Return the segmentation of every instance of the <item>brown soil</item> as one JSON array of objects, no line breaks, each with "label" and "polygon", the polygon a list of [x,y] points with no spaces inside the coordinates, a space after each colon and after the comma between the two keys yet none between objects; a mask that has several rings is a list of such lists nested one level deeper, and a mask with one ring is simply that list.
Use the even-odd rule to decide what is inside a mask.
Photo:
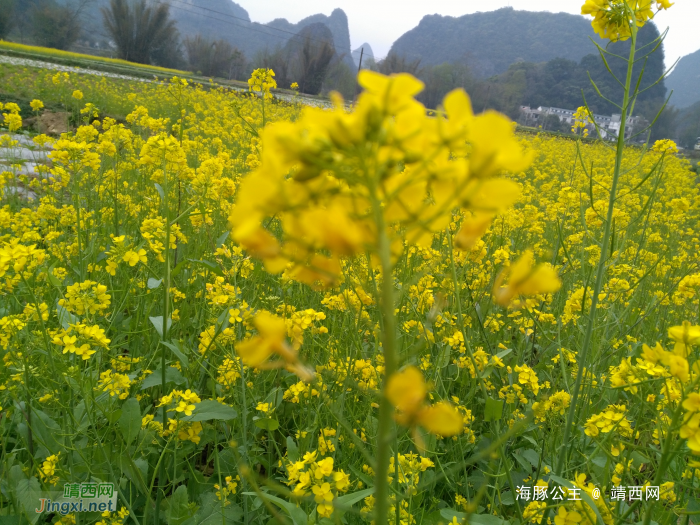
[{"label": "brown soil", "polygon": [[44,111],[38,118],[36,117],[29,118],[24,120],[24,125],[30,127],[34,128],[37,132],[55,136],[59,136],[63,133],[69,132],[70,128],[69,121],[70,113],[66,112],[58,112]]}]

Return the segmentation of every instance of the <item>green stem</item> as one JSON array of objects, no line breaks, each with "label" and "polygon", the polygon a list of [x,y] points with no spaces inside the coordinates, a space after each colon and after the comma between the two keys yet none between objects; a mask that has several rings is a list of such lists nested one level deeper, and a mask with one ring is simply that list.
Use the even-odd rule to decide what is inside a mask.
[{"label": "green stem", "polygon": [[475,376],[477,379],[485,401],[488,397],[488,390],[481,375],[464,327],[461,297],[460,291],[461,287],[458,281],[454,256],[453,243],[451,233],[448,226],[446,232],[448,239],[448,245],[449,249],[451,270],[454,287],[454,291],[458,317],[458,325],[462,334],[466,351],[474,370]]},{"label": "green stem", "polygon": [[[682,402],[680,400],[667,430],[662,454],[656,474],[650,486],[660,486],[662,480],[667,468],[674,450],[674,430],[683,412]],[[642,525],[649,525],[651,520],[656,501],[652,500],[647,508]],[[682,397],[685,400],[687,392],[694,390],[700,379],[696,379]],[[683,442],[682,440],[679,444],[680,446]],[[678,445],[675,449],[677,451]]]},{"label": "green stem", "polygon": [[25,387],[27,396],[26,407],[27,433],[28,437],[28,450],[33,467],[34,465],[34,449],[32,427],[32,420],[31,416],[32,410],[31,402],[32,400],[29,385],[30,376],[29,375],[29,362],[28,357],[25,352],[24,357],[24,375]]},{"label": "green stem", "polygon": [[[170,244],[171,226],[169,217],[168,196],[168,175],[166,169],[166,162],[164,158],[164,164],[163,168],[164,178],[163,198],[165,211],[164,268],[164,277],[163,282],[164,286],[163,297],[163,316],[161,342],[167,341],[168,333],[169,305],[170,273]],[[158,525],[161,499],[163,494],[166,475],[165,468],[165,463],[161,461],[158,477],[158,490],[156,502],[155,517],[155,524]],[[165,396],[166,372],[166,358],[165,345],[161,345],[161,392]],[[164,431],[167,427],[167,418],[166,405],[163,403],[162,412],[162,422]]]},{"label": "green stem", "polygon": [[637,30],[636,26],[632,24],[631,46],[626,79],[622,109],[621,121],[617,145],[614,173],[610,193],[602,247],[597,269],[595,284],[588,317],[588,322],[582,347],[579,367],[564,430],[560,452],[555,468],[555,474],[563,476],[566,460],[571,444],[571,431],[575,415],[583,377],[583,373],[586,366],[590,349],[598,304],[598,298],[602,288],[606,265],[606,257],[609,251],[613,216],[613,207],[616,200],[617,190],[625,144],[626,123],[630,102],[630,90],[635,54]]},{"label": "green stem", "polygon": [[78,256],[80,279],[82,283],[85,279],[85,276],[83,266],[83,256],[81,240],[82,229],[81,228],[80,207],[81,208],[80,204],[79,185],[77,179],[77,173],[73,173],[74,187],[73,193],[75,205],[74,206],[76,211],[77,221],[76,227],[77,233]]},{"label": "green stem", "polygon": [[[247,457],[248,453],[247,444],[247,416],[248,416],[246,400],[246,389],[247,387],[244,367],[242,363],[240,365],[241,386],[242,392],[241,396],[242,408],[242,417],[241,421],[242,425],[242,440],[244,453]],[[248,508],[248,499],[243,497],[244,517],[243,525],[248,525],[249,521]],[[247,489],[246,485],[248,477],[244,476],[241,479],[241,492],[245,492]]]},{"label": "green stem", "polygon": [[119,236],[119,226],[118,203],[118,190],[119,168],[119,158],[120,152],[118,149],[117,156],[117,160],[114,169],[114,187],[113,191],[114,211],[114,222],[115,236]]},{"label": "green stem", "polygon": [[387,381],[396,371],[398,367],[398,360],[395,335],[396,329],[396,320],[394,310],[393,270],[391,259],[390,240],[387,232],[381,204],[377,196],[377,190],[373,188],[371,200],[378,234],[378,255],[380,259],[382,272],[381,295],[381,313],[383,321],[383,335],[382,339],[385,370],[384,391],[380,401],[377,437],[377,467],[375,473],[375,525],[386,525],[388,521],[389,501],[388,470],[393,430],[393,408],[385,394]]}]

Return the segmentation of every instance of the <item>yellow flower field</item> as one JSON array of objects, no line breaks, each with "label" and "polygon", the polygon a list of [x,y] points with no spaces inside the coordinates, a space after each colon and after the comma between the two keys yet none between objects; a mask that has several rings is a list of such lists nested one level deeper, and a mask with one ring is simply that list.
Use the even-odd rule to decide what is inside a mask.
[{"label": "yellow flower field", "polygon": [[[68,111],[75,130],[57,137],[31,135],[34,151],[48,150],[49,161],[28,174],[17,159],[4,164],[0,189],[0,516],[19,516],[32,523],[169,524],[444,524],[668,525],[697,523],[700,487],[700,193],[695,174],[667,140],[647,147],[518,133],[508,119],[492,111],[475,116],[465,91],[448,93],[438,116],[430,116],[414,98],[423,85],[407,73],[389,77],[363,70],[358,80],[364,90],[351,112],[338,97],[335,110],[309,108],[272,98],[273,72],[256,70],[248,94],[193,85],[178,77],[163,83],[132,82],[1,66],[0,89],[27,104],[4,101],[0,158],[19,159],[21,121],[53,108]],[[34,512],[46,495],[75,483],[114,483],[119,507],[101,512]],[[596,19],[601,31],[611,31],[602,15]]]}]

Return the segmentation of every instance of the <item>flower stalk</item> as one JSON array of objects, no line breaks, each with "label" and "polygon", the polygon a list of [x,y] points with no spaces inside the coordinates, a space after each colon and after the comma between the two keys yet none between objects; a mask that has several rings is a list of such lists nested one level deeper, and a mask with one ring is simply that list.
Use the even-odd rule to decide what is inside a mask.
[{"label": "flower stalk", "polygon": [[620,128],[617,140],[615,162],[612,182],[608,198],[608,207],[600,256],[596,270],[596,278],[588,316],[586,330],[580,353],[581,357],[567,416],[560,450],[555,469],[556,474],[560,476],[564,475],[566,462],[571,443],[570,437],[578,404],[584,372],[587,368],[588,358],[592,344],[592,338],[596,323],[596,315],[599,302],[599,296],[602,290],[607,260],[610,249],[612,231],[614,204],[616,200],[624,150],[627,119],[630,109],[636,97],[636,93],[631,93],[632,74],[635,61],[635,55],[636,39],[638,30],[636,25],[631,24],[631,44],[624,90]]}]

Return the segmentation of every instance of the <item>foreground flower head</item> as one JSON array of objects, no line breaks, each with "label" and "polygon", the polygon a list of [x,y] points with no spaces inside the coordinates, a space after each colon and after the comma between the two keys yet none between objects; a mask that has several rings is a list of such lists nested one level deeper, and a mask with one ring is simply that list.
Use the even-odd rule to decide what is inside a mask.
[{"label": "foreground flower head", "polygon": [[[396,420],[402,425],[412,428],[420,426],[432,433],[444,436],[453,436],[462,431],[464,427],[463,419],[450,403],[440,402],[434,405],[425,405],[425,399],[428,393],[428,388],[421,372],[415,366],[409,366],[402,370],[392,375],[387,381],[385,393],[388,399],[397,409]],[[414,434],[414,438],[418,436]]]},{"label": "foreground flower head", "polygon": [[272,69],[260,68],[253,71],[251,77],[248,81],[250,92],[260,92],[266,98],[271,97],[270,90],[277,88],[277,84],[274,78],[275,74]]},{"label": "foreground flower head", "polygon": [[494,301],[501,306],[510,306],[518,296],[529,296],[558,291],[562,283],[553,267],[547,264],[534,265],[534,255],[531,250],[526,250],[520,258],[508,268],[501,272],[496,280],[493,291]]},{"label": "foreground flower head", "polygon": [[[474,116],[468,95],[462,89],[448,93],[443,102],[444,114],[429,119],[424,106],[413,97],[424,88],[421,81],[405,73],[389,76],[365,70],[359,74],[359,83],[365,88],[353,112],[348,113],[338,96],[334,111],[308,107],[297,122],[275,123],[262,132],[263,146],[260,165],[241,185],[236,205],[229,217],[234,239],[251,254],[263,260],[269,273],[286,272],[287,277],[317,288],[329,288],[338,285],[341,271],[340,259],[368,253],[377,254],[384,234],[388,235],[394,259],[402,252],[404,242],[429,248],[434,235],[448,227],[456,207],[474,211],[487,218],[479,227],[488,226],[493,215],[506,209],[518,199],[521,190],[515,182],[498,176],[504,171],[520,172],[529,166],[532,157],[523,151],[515,136],[509,119],[493,111]],[[274,235],[264,227],[272,216],[281,223],[281,233]]]},{"label": "foreground flower head", "polygon": [[641,27],[654,16],[653,8],[655,3],[656,10],[665,10],[675,5],[668,0],[586,0],[581,10],[581,15],[590,15],[594,17],[592,25],[599,37],[617,41],[630,39],[633,25]]},{"label": "foreground flower head", "polygon": [[[296,374],[305,381],[311,381],[314,376],[313,372],[299,361],[297,351],[286,342],[287,326],[285,320],[266,311],[261,311],[254,318],[253,323],[258,331],[259,335],[238,344],[236,349],[244,364],[253,367],[264,369],[284,368]],[[268,361],[274,354],[282,359],[274,361]]]},{"label": "foreground flower head", "polygon": [[669,139],[663,139],[655,142],[653,146],[652,145],[652,150],[656,152],[663,153],[674,154],[678,152],[678,147],[674,141]]},{"label": "foreground flower head", "polygon": [[675,341],[674,353],[685,358],[689,356],[692,347],[700,343],[700,326],[694,326],[686,321],[680,326],[674,326],[669,329],[669,337]]}]

